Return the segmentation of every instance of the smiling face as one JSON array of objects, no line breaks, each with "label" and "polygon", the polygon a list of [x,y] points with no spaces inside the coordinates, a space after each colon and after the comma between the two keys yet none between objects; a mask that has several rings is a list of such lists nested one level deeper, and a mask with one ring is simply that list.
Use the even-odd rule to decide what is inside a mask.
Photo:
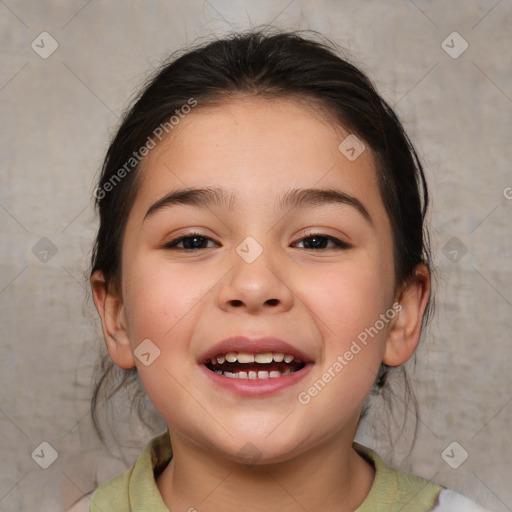
[{"label": "smiling face", "polygon": [[[117,364],[127,369],[136,364],[146,391],[174,435],[233,458],[250,442],[262,463],[290,459],[330,439],[352,443],[363,403],[372,386],[382,360],[391,365],[404,363],[413,352],[419,337],[419,326],[428,295],[428,280],[410,285],[409,292],[396,296],[391,227],[379,191],[374,160],[368,149],[352,162],[337,148],[348,133],[293,100],[244,97],[190,113],[143,161],[139,188],[127,222],[122,251],[121,297],[106,293],[99,274],[93,277],[93,288],[110,355]],[[398,298],[403,309],[398,315],[392,306]],[[142,341],[144,358],[133,357]],[[364,329],[373,329],[363,345]]]}]

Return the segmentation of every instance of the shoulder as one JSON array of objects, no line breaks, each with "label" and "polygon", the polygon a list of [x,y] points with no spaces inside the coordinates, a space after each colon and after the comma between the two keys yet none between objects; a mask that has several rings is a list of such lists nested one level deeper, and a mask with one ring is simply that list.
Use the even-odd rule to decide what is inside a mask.
[{"label": "shoulder", "polygon": [[90,507],[90,512],[110,512],[113,505],[115,504],[115,511],[126,510],[130,510],[129,493],[129,484],[130,478],[133,468],[114,477],[103,484],[92,493],[89,505]]},{"label": "shoulder", "polygon": [[439,494],[436,504],[430,512],[492,512],[487,509],[485,509],[475,503],[466,497],[454,491],[447,489],[443,489]]},{"label": "shoulder", "polygon": [[90,512],[91,500],[92,496],[92,492],[85,496],[80,499],[71,506],[71,508],[67,509],[66,512]]},{"label": "shoulder", "polygon": [[374,482],[366,499],[356,512],[373,512],[377,511],[398,512],[491,512],[481,507],[466,497],[441,485],[420,477],[393,469],[385,463],[376,452],[355,442],[354,447],[358,453],[371,462],[375,470],[375,477]]},{"label": "shoulder", "polygon": [[357,512],[370,512],[379,511],[424,512],[432,510],[443,487],[435,483],[425,479],[408,473],[397,471],[389,466],[373,450],[354,442],[354,447],[359,454],[371,462],[375,470],[375,476],[373,484],[367,497]]},{"label": "shoulder", "polygon": [[95,491],[84,496],[78,501],[73,504],[71,508],[67,509],[66,512],[109,512],[114,509],[110,508],[115,504],[115,510],[130,510],[129,497],[128,493],[129,485],[129,481],[131,470],[129,470],[120,474],[109,480],[100,486]]},{"label": "shoulder", "polygon": [[[155,479],[155,474],[168,464],[172,455],[168,431],[152,440],[146,445],[133,466],[128,470],[107,481],[96,489],[89,500],[90,512],[121,512],[150,510],[154,512],[160,512],[167,511],[160,494]],[[78,508],[76,512],[82,512],[83,509]]]}]

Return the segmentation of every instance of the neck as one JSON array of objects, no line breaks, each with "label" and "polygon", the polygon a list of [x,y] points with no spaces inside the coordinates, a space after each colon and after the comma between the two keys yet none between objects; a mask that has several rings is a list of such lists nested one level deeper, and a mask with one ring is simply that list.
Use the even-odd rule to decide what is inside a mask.
[{"label": "neck", "polygon": [[286,462],[252,466],[236,463],[208,451],[173,432],[172,436],[173,458],[157,479],[157,484],[165,504],[171,510],[211,512],[221,510],[228,512],[243,510],[249,512],[265,510],[271,512],[302,512],[306,510],[322,510],[326,512],[347,512],[355,510],[364,500],[371,488],[374,477],[374,467],[353,449],[352,442],[340,439],[331,440]]}]

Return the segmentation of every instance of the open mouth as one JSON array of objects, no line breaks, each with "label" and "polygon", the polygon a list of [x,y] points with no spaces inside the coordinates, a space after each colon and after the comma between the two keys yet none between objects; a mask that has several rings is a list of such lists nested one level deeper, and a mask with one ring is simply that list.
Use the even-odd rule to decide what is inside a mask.
[{"label": "open mouth", "polygon": [[210,370],[225,377],[232,378],[256,380],[261,379],[277,378],[294,373],[305,367],[306,363],[289,354],[274,352],[259,353],[255,354],[243,352],[229,352],[224,354],[220,354],[204,364]]}]

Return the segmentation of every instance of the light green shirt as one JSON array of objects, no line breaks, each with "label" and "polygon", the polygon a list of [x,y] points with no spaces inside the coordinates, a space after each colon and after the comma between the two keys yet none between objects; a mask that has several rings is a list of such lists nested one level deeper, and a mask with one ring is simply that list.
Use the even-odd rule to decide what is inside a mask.
[{"label": "light green shirt", "polygon": [[[132,468],[110,480],[96,489],[92,496],[90,512],[169,512],[157,487],[155,477],[166,467],[172,456],[169,433],[165,432],[148,443]],[[369,494],[356,512],[430,512],[436,504],[438,496],[443,487],[422,478],[395,470],[386,465],[374,451],[357,443],[353,443],[356,451],[370,462],[375,467],[375,478]]]}]

